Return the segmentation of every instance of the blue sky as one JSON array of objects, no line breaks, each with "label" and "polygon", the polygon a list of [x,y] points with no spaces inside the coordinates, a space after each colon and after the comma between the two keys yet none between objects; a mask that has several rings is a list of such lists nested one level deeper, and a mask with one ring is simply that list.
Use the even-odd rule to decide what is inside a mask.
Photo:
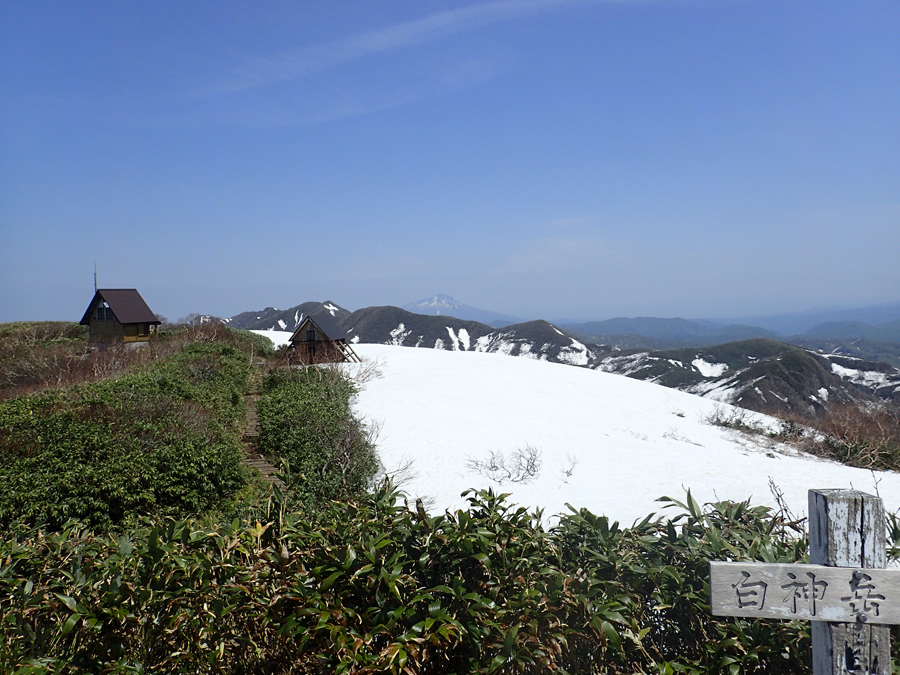
[{"label": "blue sky", "polygon": [[192,312],[231,316],[242,311],[328,299],[348,308],[407,303],[442,291],[467,304],[527,318],[603,319],[618,316],[721,317],[897,302],[900,297],[900,6],[896,0],[546,0],[334,2],[0,2],[0,320],[79,319],[92,294],[95,262],[101,287],[137,287],[154,310],[174,319]]}]

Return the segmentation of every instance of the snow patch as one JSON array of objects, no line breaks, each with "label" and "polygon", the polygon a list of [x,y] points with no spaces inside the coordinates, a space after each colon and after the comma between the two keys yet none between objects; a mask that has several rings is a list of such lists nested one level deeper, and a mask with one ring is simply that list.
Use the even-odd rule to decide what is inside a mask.
[{"label": "snow patch", "polygon": [[287,324],[286,323],[283,319],[279,319],[277,323],[281,330],[285,330],[287,328]]},{"label": "snow patch", "polygon": [[722,376],[728,369],[727,364],[721,363],[713,364],[699,358],[692,361],[692,365],[698,370],[703,377],[710,378],[717,378]]},{"label": "snow patch", "polygon": [[[769,488],[769,477],[779,487],[789,507],[800,517],[806,513],[808,488],[818,486],[875,491],[875,484],[890,513],[900,508],[900,474],[859,469],[794,453],[764,437],[748,437],[731,430],[700,423],[716,412],[717,402],[611,373],[525,359],[506,359],[487,353],[405,349],[384,345],[362,344],[355,348],[364,360],[381,362],[382,377],[366,383],[353,406],[357,414],[384,422],[378,448],[382,466],[395,466],[415,448],[417,473],[401,487],[411,497],[432,497],[432,513],[467,506],[460,494],[468,488],[492,488],[511,493],[510,502],[529,508],[543,508],[547,518],[566,511],[566,501],[628,525],[651,514],[667,515],[655,500],[663,495],[681,496],[688,487],[697,501],[744,500],[777,508]],[[466,467],[466,459],[493,448],[506,454],[527,443],[541,450],[543,465],[540,475],[531,484],[497,484]],[[577,464],[562,486],[559,477],[577,456]],[[685,413],[673,428],[672,408]]]},{"label": "snow patch", "polygon": [[573,345],[561,348],[558,355],[558,359],[562,362],[570,365],[581,366],[587,366],[589,362],[589,352],[586,346],[573,338],[570,338]]},{"label": "snow patch", "polygon": [[401,322],[398,327],[390,331],[391,340],[390,340],[389,344],[398,346],[402,346],[405,339],[411,334],[411,330],[406,330],[404,323]]},{"label": "snow patch", "polygon": [[331,316],[335,316],[337,311],[338,311],[338,307],[332,304],[327,304],[323,306],[326,310],[330,312]]},{"label": "snow patch", "polygon": [[459,351],[458,340],[457,336],[452,327],[448,326],[446,328],[450,338],[451,351]]},{"label": "snow patch", "polygon": [[480,337],[476,339],[475,343],[475,347],[474,351],[481,352],[485,352],[489,351],[493,338],[493,334],[488,334]]},{"label": "snow patch", "polygon": [[514,352],[519,343],[507,339],[508,333],[492,333],[476,338],[473,352],[497,353],[509,356]]},{"label": "snow patch", "polygon": [[512,341],[502,340],[502,339],[496,341],[493,345],[493,352],[504,355],[510,356],[517,347],[517,343]]},{"label": "snow patch", "polygon": [[454,351],[469,351],[470,347],[470,336],[465,328],[460,328],[458,335],[451,326],[446,327],[450,338],[451,350]]},{"label": "snow patch", "polygon": [[724,403],[733,403],[736,394],[743,388],[738,384],[736,379],[729,379],[724,381],[718,380],[706,380],[698,383],[686,389],[687,392],[700,396]]},{"label": "snow patch", "polygon": [[832,372],[842,378],[847,379],[855,384],[873,388],[878,388],[888,384],[888,378],[885,373],[876,371],[865,371],[843,367],[836,363],[832,363]]},{"label": "snow patch", "polygon": [[847,368],[835,363],[831,364],[832,369],[832,373],[839,376],[839,377],[851,379],[859,374],[859,370]]},{"label": "snow patch", "polygon": [[465,328],[460,328],[458,334],[460,343],[465,351],[470,351],[470,336],[468,332]]},{"label": "snow patch", "polygon": [[539,359],[540,355],[533,352],[533,345],[529,343],[524,343],[520,345],[519,351],[517,356],[526,358],[535,359]]},{"label": "snow patch", "polygon": [[622,356],[614,356],[603,359],[599,365],[598,369],[606,372],[617,373],[627,376],[643,369],[651,359],[647,352]]}]

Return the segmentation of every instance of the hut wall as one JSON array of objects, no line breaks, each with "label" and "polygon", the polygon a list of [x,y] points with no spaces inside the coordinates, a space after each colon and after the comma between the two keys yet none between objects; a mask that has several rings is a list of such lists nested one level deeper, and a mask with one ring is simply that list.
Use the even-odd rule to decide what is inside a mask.
[{"label": "hut wall", "polygon": [[89,323],[90,340],[95,341],[109,343],[123,340],[125,336],[124,326],[114,319],[100,319],[92,318]]},{"label": "hut wall", "polygon": [[150,340],[150,328],[148,323],[141,323],[139,324],[126,324],[123,326],[124,330],[123,338],[125,342],[144,342]]},{"label": "hut wall", "polygon": [[322,340],[318,341],[300,341],[293,343],[294,348],[291,362],[303,365],[309,365],[325,363],[345,362],[345,357],[335,343],[329,340]]}]

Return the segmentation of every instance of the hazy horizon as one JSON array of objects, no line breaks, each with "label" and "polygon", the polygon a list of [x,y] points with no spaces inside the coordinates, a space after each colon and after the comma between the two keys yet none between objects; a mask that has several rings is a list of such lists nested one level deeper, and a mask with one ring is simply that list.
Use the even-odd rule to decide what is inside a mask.
[{"label": "hazy horizon", "polygon": [[[866,321],[862,315],[888,309],[889,314],[900,317],[900,302],[886,303],[854,307],[842,307],[836,306],[812,308],[806,311],[739,316],[699,316],[625,315],[592,317],[581,319],[561,315],[531,316],[513,316],[491,307],[475,307],[449,294],[438,293],[406,303],[380,303],[372,306],[394,306],[404,309],[417,302],[433,298],[438,295],[444,295],[470,308],[524,321],[528,321],[541,319],[557,323],[587,323],[624,318],[628,319],[649,318],[718,322],[724,325],[731,323],[750,322],[755,319],[766,324],[782,323],[786,326],[793,324],[808,324],[810,328],[817,323],[817,318],[824,315],[837,314],[858,314],[862,316],[845,319],[877,324],[884,321]],[[308,299],[284,305],[269,305],[248,308],[232,314],[218,317],[224,319],[230,319],[244,312],[259,312],[272,308],[283,312],[308,302],[319,303],[334,303],[344,309],[352,312],[366,307],[351,307],[331,298],[324,299]],[[785,331],[784,335],[791,335],[792,331]],[[809,317],[811,321],[804,321],[804,317]],[[177,317],[166,317],[173,321]],[[777,332],[778,328],[769,328]]]}]

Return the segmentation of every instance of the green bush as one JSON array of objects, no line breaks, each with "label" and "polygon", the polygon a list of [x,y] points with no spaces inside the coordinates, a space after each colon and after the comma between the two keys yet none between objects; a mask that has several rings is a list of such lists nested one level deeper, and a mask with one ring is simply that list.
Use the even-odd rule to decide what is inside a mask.
[{"label": "green bush", "polygon": [[392,490],[382,488],[360,501],[323,503],[316,515],[286,511],[277,488],[268,511],[271,517],[204,528],[191,521],[143,524],[119,536],[96,536],[72,526],[55,535],[21,528],[0,541],[0,672],[333,673],[809,673],[808,623],[715,618],[708,612],[708,559],[804,560],[806,542],[798,524],[748,503],[717,503],[701,509],[690,495],[672,521],[645,521],[627,529],[584,510],[561,517],[558,526],[546,530],[539,515],[517,508],[493,492],[470,493],[468,508],[431,517],[419,507],[409,509]]},{"label": "green bush", "polygon": [[351,413],[350,404],[356,386],[341,374],[339,370],[327,367],[311,367],[303,369],[282,368],[271,372],[260,385],[260,396],[257,405],[260,450],[274,462],[287,462],[289,470],[297,479],[292,484],[294,497],[313,506],[324,500],[357,497],[367,488],[377,469],[377,458],[368,428]]},{"label": "green bush", "polygon": [[121,524],[127,517],[143,514],[167,514],[183,516],[212,508],[244,484],[239,431],[245,412],[244,395],[248,386],[248,370],[245,356],[233,346],[214,342],[185,344],[173,357],[153,362],[138,371],[118,378],[0,402],[0,528],[16,520],[56,528],[72,518],[100,528]]}]

